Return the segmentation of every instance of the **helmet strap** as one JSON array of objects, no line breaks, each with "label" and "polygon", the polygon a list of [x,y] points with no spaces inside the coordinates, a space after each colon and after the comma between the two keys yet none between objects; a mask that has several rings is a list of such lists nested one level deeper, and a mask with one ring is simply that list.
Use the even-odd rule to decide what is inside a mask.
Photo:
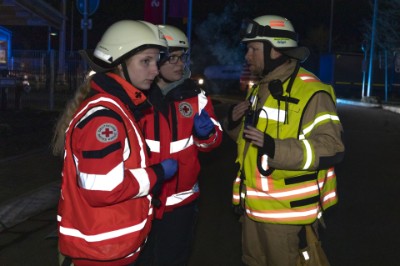
[{"label": "helmet strap", "polygon": [[127,82],[133,85],[130,78],[127,68],[127,66],[125,60],[121,62],[121,65],[125,79]]},{"label": "helmet strap", "polygon": [[263,73],[264,77],[266,75],[275,69],[279,66],[286,62],[289,58],[289,57],[283,54],[282,55],[275,59],[271,59],[271,55],[272,45],[269,41],[265,41],[263,42],[264,48],[264,68]]}]

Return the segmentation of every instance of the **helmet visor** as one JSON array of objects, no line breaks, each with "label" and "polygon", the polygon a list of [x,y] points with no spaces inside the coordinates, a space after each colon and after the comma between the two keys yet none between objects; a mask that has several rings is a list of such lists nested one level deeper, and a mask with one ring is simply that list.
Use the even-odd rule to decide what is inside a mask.
[{"label": "helmet visor", "polygon": [[241,31],[240,33],[241,39],[247,38],[249,39],[253,39],[257,37],[269,37],[284,38],[288,38],[293,40],[297,42],[298,41],[298,37],[296,33],[291,31],[276,29],[271,28],[269,25],[263,26],[252,20],[246,19],[242,21],[241,27]]}]

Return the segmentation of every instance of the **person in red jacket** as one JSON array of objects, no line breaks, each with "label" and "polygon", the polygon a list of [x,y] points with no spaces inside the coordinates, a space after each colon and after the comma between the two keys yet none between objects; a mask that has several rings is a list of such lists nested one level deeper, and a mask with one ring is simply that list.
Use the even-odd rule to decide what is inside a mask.
[{"label": "person in red jacket", "polygon": [[186,66],[189,45],[188,40],[184,33],[176,27],[165,25],[158,25],[168,43],[169,52],[168,57],[160,61],[160,74],[147,93],[149,100],[153,106],[151,110],[146,111],[140,122],[147,143],[151,150],[150,163],[158,163],[167,158],[175,158],[178,162],[178,171],[173,178],[164,183],[163,187],[155,197],[155,218],[148,242],[137,262],[138,265],[186,265],[190,254],[190,246],[194,233],[194,226],[197,213],[197,200],[199,196],[199,189],[198,180],[200,168],[198,152],[208,152],[220,145],[223,133],[220,125],[215,115],[210,97],[205,94],[190,77],[190,72]]},{"label": "person in red jacket", "polygon": [[123,20],[115,23],[107,29],[92,55],[85,51],[81,53],[96,73],[88,78],[67,107],[57,125],[53,141],[53,153],[63,154],[64,162],[62,173],[62,183],[58,211],[58,232],[60,253],[76,265],[130,265],[136,260],[145,243],[150,230],[153,213],[151,190],[155,188],[159,190],[162,183],[172,177],[177,169],[177,163],[175,159],[166,158],[155,164],[150,165],[146,143],[137,122],[150,105],[142,91],[148,90],[154,79],[158,74],[158,64],[160,53],[166,50],[166,40],[155,25],[142,21]]}]

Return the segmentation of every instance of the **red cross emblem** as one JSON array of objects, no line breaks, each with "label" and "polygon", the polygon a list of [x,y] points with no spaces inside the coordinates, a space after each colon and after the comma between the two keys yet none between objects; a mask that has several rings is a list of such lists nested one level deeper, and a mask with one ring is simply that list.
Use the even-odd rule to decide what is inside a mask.
[{"label": "red cross emblem", "polygon": [[99,141],[104,143],[114,141],[118,136],[118,130],[116,126],[114,124],[110,123],[105,123],[98,127],[98,128],[96,131],[96,137]]},{"label": "red cross emblem", "polygon": [[187,102],[181,102],[179,105],[179,112],[185,117],[191,117],[193,113],[193,107]]}]

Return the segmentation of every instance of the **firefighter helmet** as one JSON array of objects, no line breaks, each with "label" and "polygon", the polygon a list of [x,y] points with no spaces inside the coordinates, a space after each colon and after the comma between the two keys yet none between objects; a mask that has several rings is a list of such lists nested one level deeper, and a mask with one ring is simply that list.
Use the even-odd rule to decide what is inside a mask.
[{"label": "firefighter helmet", "polygon": [[309,55],[309,50],[305,47],[298,47],[298,36],[291,22],[287,19],[283,17],[275,15],[265,15],[256,18],[253,20],[245,20],[242,25],[241,36],[242,34],[242,42],[259,41],[268,41],[275,48],[282,53],[288,56],[302,61],[306,60]]},{"label": "firefighter helmet", "polygon": [[137,52],[144,49],[153,47],[158,48],[162,51],[167,49],[167,43],[164,36],[157,26],[145,21],[122,20],[113,24],[107,29],[98,43],[92,55],[86,51],[80,51],[80,53],[89,63],[96,72],[103,72],[112,69],[123,61]]},{"label": "firefighter helmet", "polygon": [[189,45],[187,36],[179,29],[176,27],[169,25],[157,25],[160,30],[164,35],[167,42],[169,48],[184,48],[185,50],[189,49]]}]

